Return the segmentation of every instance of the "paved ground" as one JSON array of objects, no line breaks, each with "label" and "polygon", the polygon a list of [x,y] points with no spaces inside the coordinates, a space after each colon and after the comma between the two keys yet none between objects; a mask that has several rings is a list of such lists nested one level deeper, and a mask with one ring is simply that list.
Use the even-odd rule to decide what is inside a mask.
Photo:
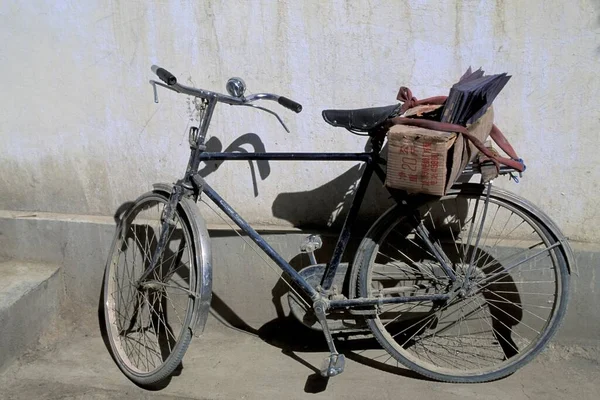
[{"label": "paved ground", "polygon": [[[271,323],[253,333],[238,331],[225,327],[212,319],[203,338],[194,338],[184,361],[184,369],[163,390],[151,392],[138,388],[122,375],[110,357],[97,329],[79,330],[47,347],[26,356],[13,365],[0,377],[0,399],[274,399],[335,398],[344,399],[430,399],[434,398],[455,399],[600,399],[600,365],[597,351],[579,348],[551,348],[527,366],[508,378],[491,383],[474,385],[446,384],[424,380],[403,369],[383,371],[368,365],[354,352],[349,352],[345,373],[328,381],[317,378],[315,371],[327,353],[321,338],[289,321]],[[293,341],[284,339],[288,334],[293,336]]]}]

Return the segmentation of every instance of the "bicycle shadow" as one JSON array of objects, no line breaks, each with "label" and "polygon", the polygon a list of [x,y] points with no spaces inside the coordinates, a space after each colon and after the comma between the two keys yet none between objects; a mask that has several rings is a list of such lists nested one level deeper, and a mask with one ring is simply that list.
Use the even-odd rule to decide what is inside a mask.
[{"label": "bicycle shadow", "polygon": [[[303,229],[324,228],[340,228],[351,205],[358,186],[359,181],[366,167],[366,163],[361,162],[349,168],[343,173],[332,180],[320,186],[310,190],[294,192],[286,192],[278,194],[272,205],[272,216],[287,221],[296,227]],[[393,204],[390,194],[374,172],[363,199],[359,215],[355,223],[356,233],[364,233],[373,222],[389,207]],[[384,159],[387,152],[387,143],[380,153]],[[371,145],[369,141],[363,149],[367,152],[371,151]]]},{"label": "bicycle shadow", "polygon": [[[237,138],[232,142],[223,151],[223,143],[216,137],[211,137],[205,144],[207,152],[226,152],[249,153],[262,153],[266,152],[265,146],[260,137],[254,133],[247,133]],[[255,160],[256,168],[253,160],[248,161],[250,167],[251,177],[253,185],[254,197],[258,197],[258,186],[256,172],[257,168],[261,180],[265,180],[269,176],[271,171],[269,162],[266,160]],[[224,161],[204,161],[203,166],[197,173],[204,178],[216,171]],[[252,148],[252,152],[247,150],[243,145],[248,145]]]},{"label": "bicycle shadow", "polygon": [[[281,353],[301,364],[311,371],[307,378],[304,389],[306,393],[319,393],[326,390],[329,378],[321,376],[319,367],[302,358],[301,354],[312,353],[324,353],[324,358],[328,356],[329,350],[322,332],[308,328],[299,322],[292,316],[286,316],[278,317],[266,323],[257,329],[252,328],[247,324],[228,307],[224,305],[218,296],[213,296],[213,300],[211,313],[229,328],[243,331],[258,336],[261,340],[270,345],[281,349]],[[379,361],[362,354],[371,350],[381,350],[381,346],[374,337],[354,338],[348,335],[338,334],[335,338],[336,347],[339,353],[344,355],[348,359],[372,368],[392,374],[420,380],[432,381],[431,380],[407,368],[394,366]],[[222,314],[223,306],[225,306],[226,313]]]}]

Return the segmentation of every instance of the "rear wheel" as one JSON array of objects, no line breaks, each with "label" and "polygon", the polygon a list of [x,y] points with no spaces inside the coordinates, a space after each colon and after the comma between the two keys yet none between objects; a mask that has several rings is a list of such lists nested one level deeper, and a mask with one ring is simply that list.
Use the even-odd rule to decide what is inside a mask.
[{"label": "rear wheel", "polygon": [[143,284],[137,285],[140,276],[149,267],[161,234],[163,213],[169,198],[154,191],[140,197],[124,216],[118,227],[106,268],[104,283],[104,306],[106,330],[113,356],[120,369],[134,382],[143,386],[156,384],[171,375],[178,368],[191,339],[191,332],[196,304],[197,270],[195,263],[192,230],[184,212],[178,207],[169,225],[165,247],[157,262],[158,266]]},{"label": "rear wheel", "polygon": [[[390,210],[375,223],[359,247],[355,264],[359,268],[358,289],[361,297],[390,297],[448,293],[451,297],[446,301],[426,301],[382,305],[366,321],[387,355],[380,350],[369,350],[369,357],[385,363],[401,363],[422,374],[437,380],[453,382],[483,382],[504,377],[524,365],[540,351],[555,332],[565,312],[568,294],[568,266],[562,244],[537,217],[529,204],[504,195],[502,191],[492,190],[488,199],[481,187],[468,185],[462,190],[425,205],[409,216],[402,215],[399,208]],[[429,234],[429,241],[442,251],[457,280],[452,282],[417,230],[417,226],[425,227]]]}]

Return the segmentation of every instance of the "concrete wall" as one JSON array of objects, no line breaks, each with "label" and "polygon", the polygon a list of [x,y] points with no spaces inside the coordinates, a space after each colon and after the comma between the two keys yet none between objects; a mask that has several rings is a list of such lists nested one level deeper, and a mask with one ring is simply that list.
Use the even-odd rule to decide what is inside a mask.
[{"label": "concrete wall", "polygon": [[[88,327],[97,331],[97,317],[105,263],[114,232],[114,225],[111,218],[97,217],[79,218],[47,213],[34,215],[26,213],[0,212],[0,260],[11,259],[38,261],[62,265],[65,300],[62,309],[65,319],[73,322],[79,327]],[[247,245],[231,230],[210,229],[213,258],[213,288],[212,315],[225,323],[252,331],[264,329],[274,321],[288,314],[287,286],[279,278],[279,274],[269,268],[255,251],[256,245]],[[557,337],[552,342],[567,345],[597,346],[600,327],[600,288],[600,282],[597,278],[600,274],[600,252],[595,245],[575,243],[573,247],[579,272],[570,275],[570,300],[566,316]],[[267,241],[298,270],[309,265],[308,257],[298,254],[298,247],[305,233],[286,233],[271,230],[261,232]],[[327,261],[335,242],[335,237],[324,235],[324,247],[316,253],[318,263]],[[352,261],[357,242],[352,242],[342,261]]]},{"label": "concrete wall", "polygon": [[[324,108],[364,107],[394,103],[398,86],[409,85],[417,97],[443,94],[470,64],[494,72],[508,72],[514,76],[496,102],[497,121],[528,164],[528,171],[520,185],[509,185],[546,210],[572,239],[600,242],[598,208],[600,169],[598,159],[600,110],[594,100],[600,89],[597,64],[600,57],[600,4],[597,0],[547,1],[498,0],[494,1],[262,1],[242,2],[221,0],[199,1],[0,1],[0,75],[2,79],[0,137],[0,209],[111,216],[120,204],[132,199],[156,181],[173,181],[183,173],[188,155],[186,131],[196,117],[191,99],[162,90],[158,106],[152,100],[150,64],[156,63],[169,69],[184,83],[223,92],[227,77],[243,76],[251,92],[268,91],[283,94],[304,104],[304,111],[298,116],[273,104],[293,131],[287,135],[272,116],[249,109],[220,106],[214,117],[210,144],[212,149],[226,148],[247,132],[239,141],[248,152],[262,145],[269,151],[362,151],[365,140],[324,124],[319,113]],[[326,223],[334,219],[345,194],[357,177],[358,167],[348,164],[271,163],[254,166],[254,177],[248,162],[234,162],[204,169],[209,181],[251,222],[278,224]]]}]

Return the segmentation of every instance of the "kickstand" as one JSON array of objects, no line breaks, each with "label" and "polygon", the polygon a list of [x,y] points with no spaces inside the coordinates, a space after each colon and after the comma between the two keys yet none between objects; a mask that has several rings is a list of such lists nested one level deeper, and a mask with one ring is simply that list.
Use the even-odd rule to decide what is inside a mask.
[{"label": "kickstand", "polygon": [[323,377],[332,377],[340,374],[344,371],[345,363],[345,359],[344,355],[337,352],[332,336],[327,323],[325,312],[326,308],[326,304],[324,300],[318,300],[313,303],[313,308],[316,316],[323,329],[323,332],[331,355],[324,360],[321,366],[320,372]]}]

